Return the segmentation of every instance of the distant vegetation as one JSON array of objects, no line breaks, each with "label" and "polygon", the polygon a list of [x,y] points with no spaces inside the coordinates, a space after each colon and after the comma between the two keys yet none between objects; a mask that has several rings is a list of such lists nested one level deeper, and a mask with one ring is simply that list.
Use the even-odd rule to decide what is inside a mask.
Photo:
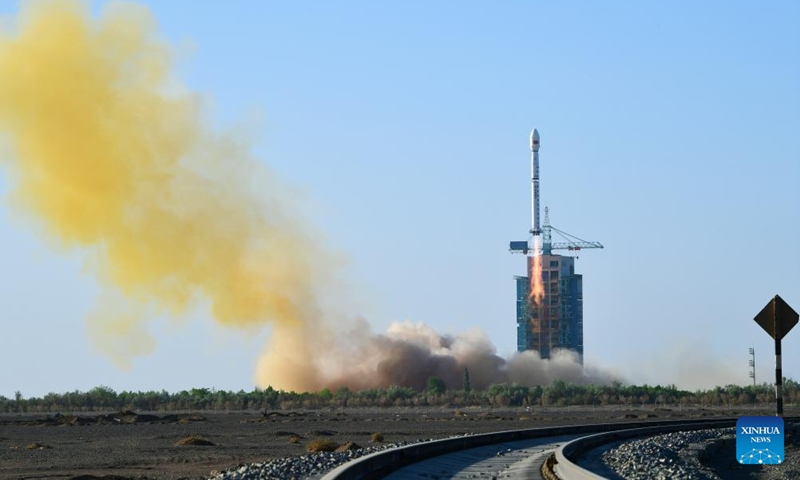
[{"label": "distant vegetation", "polygon": [[[531,387],[514,384],[497,384],[483,390],[470,389],[467,375],[460,390],[448,389],[440,379],[433,377],[428,383],[428,389],[421,391],[393,385],[386,388],[352,391],[345,387],[333,391],[326,389],[316,392],[298,392],[278,390],[271,388],[234,392],[200,388],[171,393],[166,391],[128,392],[117,392],[105,386],[99,386],[87,392],[50,393],[40,398],[26,398],[18,391],[13,398],[0,397],[0,413],[92,412],[118,410],[163,411],[190,410],[266,410],[341,407],[430,406],[464,407],[469,406],[587,406],[624,405],[634,407],[643,405],[658,406],[749,406],[774,402],[774,388],[768,384],[746,386],[730,385],[702,391],[679,390],[674,385],[660,386],[611,384],[602,386],[569,384],[558,380],[548,385]],[[800,384],[790,379],[784,379],[784,401],[787,405],[800,403]]]}]

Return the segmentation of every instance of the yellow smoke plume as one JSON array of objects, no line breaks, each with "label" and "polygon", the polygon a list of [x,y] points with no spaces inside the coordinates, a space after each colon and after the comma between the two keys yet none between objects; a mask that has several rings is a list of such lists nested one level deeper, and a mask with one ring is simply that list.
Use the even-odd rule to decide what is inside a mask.
[{"label": "yellow smoke plume", "polygon": [[311,282],[323,280],[319,251],[288,209],[278,183],[248,152],[237,137],[215,134],[203,122],[200,99],[184,89],[172,74],[173,54],[156,34],[156,23],[147,8],[127,3],[107,3],[98,17],[92,17],[87,3],[74,0],[24,2],[12,28],[0,33],[0,133],[10,146],[11,157],[3,159],[11,186],[10,201],[14,208],[33,217],[45,238],[62,249],[85,252],[87,264],[110,293],[103,294],[87,322],[92,342],[122,366],[129,365],[130,357],[147,353],[154,347],[143,323],[159,315],[176,316],[186,312],[198,300],[210,304],[214,319],[228,326],[250,326],[272,321],[295,325],[316,317],[317,304]]},{"label": "yellow smoke plume", "polygon": [[[568,352],[550,362],[529,351],[503,360],[483,333],[471,332],[455,337],[441,335],[421,324],[395,323],[385,335],[372,333],[365,320],[343,321],[346,316],[332,313],[341,289],[332,273],[341,259],[319,247],[323,242],[300,224],[291,194],[263,165],[249,156],[246,144],[235,136],[218,134],[204,125],[199,97],[189,93],[172,75],[173,53],[156,35],[156,23],[147,9],[132,4],[108,3],[98,18],[91,17],[88,4],[75,0],[23,2],[21,12],[9,31],[0,31],[0,136],[11,152],[2,159],[11,186],[10,203],[35,221],[44,238],[62,250],[79,250],[104,289],[86,320],[90,340],[96,349],[122,367],[155,349],[155,340],[147,332],[147,323],[161,317],[179,318],[197,305],[209,305],[215,321],[228,326],[251,328],[270,323],[274,326],[267,348],[257,363],[256,384],[296,390],[314,390],[325,387],[375,388],[396,384],[424,388],[429,375],[437,375],[455,389],[467,367],[477,388],[506,380],[533,384],[560,378],[578,382],[607,377],[587,373]],[[532,294],[541,291],[541,258],[537,256]]]}]

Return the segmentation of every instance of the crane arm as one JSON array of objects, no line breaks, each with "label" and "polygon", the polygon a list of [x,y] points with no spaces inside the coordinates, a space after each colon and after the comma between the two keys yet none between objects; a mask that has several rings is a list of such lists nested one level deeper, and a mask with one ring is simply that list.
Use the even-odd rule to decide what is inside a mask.
[{"label": "crane arm", "polygon": [[546,227],[560,235],[565,241],[551,243],[550,250],[577,250],[593,248],[597,248],[601,249],[605,247],[599,242],[587,241],[558,229],[550,225],[546,225]]}]

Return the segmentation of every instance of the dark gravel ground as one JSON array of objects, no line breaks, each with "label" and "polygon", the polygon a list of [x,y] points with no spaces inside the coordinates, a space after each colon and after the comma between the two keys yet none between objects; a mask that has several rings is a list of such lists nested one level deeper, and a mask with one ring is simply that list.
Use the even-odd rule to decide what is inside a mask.
[{"label": "dark gravel ground", "polygon": [[[40,478],[70,479],[84,475],[124,478],[171,479],[208,477],[211,473],[241,464],[304,454],[306,443],[325,437],[341,444],[348,441],[367,446],[374,431],[383,433],[385,443],[447,437],[452,435],[549,426],[629,421],[646,418],[658,420],[753,414],[753,410],[741,411],[692,409],[566,408],[518,408],[500,409],[480,408],[399,408],[330,410],[278,412],[266,416],[261,412],[199,413],[206,419],[199,421],[163,423],[99,423],[50,426],[28,424],[44,415],[0,415],[0,478]],[[176,441],[191,435],[199,435],[212,442],[214,446],[177,446]],[[27,446],[35,443],[52,447],[29,450]],[[289,443],[291,434],[302,436],[298,443]]]}]

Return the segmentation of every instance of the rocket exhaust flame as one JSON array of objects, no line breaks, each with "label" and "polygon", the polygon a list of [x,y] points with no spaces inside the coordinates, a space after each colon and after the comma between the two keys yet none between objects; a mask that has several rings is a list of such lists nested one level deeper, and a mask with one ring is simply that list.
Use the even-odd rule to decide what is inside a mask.
[{"label": "rocket exhaust flame", "polygon": [[542,258],[540,253],[539,236],[534,236],[534,245],[532,265],[530,273],[530,291],[529,298],[536,306],[541,305],[544,295],[544,290],[542,278]]},{"label": "rocket exhaust flame", "polygon": [[[449,387],[458,387],[464,367],[469,368],[473,385],[478,388],[506,380],[528,384],[545,383],[554,378],[577,382],[610,382],[611,375],[583,368],[567,351],[546,362],[530,351],[503,360],[479,330],[448,338],[421,324],[395,323],[386,334],[373,334],[364,320],[349,321],[331,313],[325,295],[335,283],[334,270],[339,258],[331,252],[322,252],[310,229],[299,221],[286,187],[250,155],[239,137],[212,132],[202,121],[200,98],[186,91],[172,75],[172,53],[156,34],[155,21],[145,8],[130,3],[108,3],[98,18],[91,18],[88,1],[57,0],[24,3],[13,31],[0,31],[0,132],[8,137],[11,154],[3,163],[9,174],[12,206],[36,220],[46,238],[62,249],[87,253],[87,266],[105,289],[86,322],[93,346],[121,367],[130,367],[133,358],[150,353],[156,345],[145,324],[155,318],[183,316],[199,303],[208,304],[214,319],[224,326],[244,328],[273,325],[272,335],[257,367],[256,383],[285,389],[308,390],[346,385],[352,388],[383,387],[393,384],[422,388],[430,375],[441,376]],[[541,264],[536,284],[541,292]]]}]

